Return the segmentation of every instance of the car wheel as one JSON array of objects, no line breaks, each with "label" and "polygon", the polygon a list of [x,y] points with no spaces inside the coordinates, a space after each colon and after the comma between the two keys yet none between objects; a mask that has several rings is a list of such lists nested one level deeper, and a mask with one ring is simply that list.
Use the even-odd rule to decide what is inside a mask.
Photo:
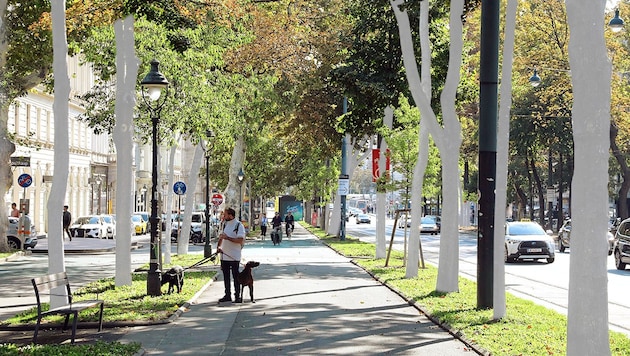
[{"label": "car wheel", "polygon": [[7,242],[8,242],[8,247],[12,250],[19,250],[20,248],[20,244],[19,240],[17,240],[13,238],[9,238]]},{"label": "car wheel", "polygon": [[512,258],[511,260],[508,256],[508,251],[506,246],[504,253],[504,263],[508,263],[512,262]]},{"label": "car wheel", "polygon": [[547,263],[550,264],[554,262],[555,260],[555,258],[547,258]]},{"label": "car wheel", "polygon": [[615,265],[618,270],[624,270],[626,266],[626,264],[621,261],[621,255],[620,251],[616,249],[614,252],[615,261]]}]

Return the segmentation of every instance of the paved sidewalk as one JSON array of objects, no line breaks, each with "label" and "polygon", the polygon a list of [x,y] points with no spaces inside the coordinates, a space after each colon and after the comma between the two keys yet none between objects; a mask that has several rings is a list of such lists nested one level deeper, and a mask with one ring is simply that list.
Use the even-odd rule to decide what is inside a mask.
[{"label": "paved sidewalk", "polygon": [[372,278],[364,271],[320,242],[297,223],[292,241],[285,239],[280,246],[274,246],[268,237],[265,241],[248,241],[243,252],[243,261],[255,260],[262,264],[254,270],[256,303],[251,303],[246,288],[243,304],[216,303],[223,294],[222,276],[203,291],[189,309],[171,323],[151,326],[130,328],[120,341],[134,341],[142,343],[142,355],[270,355],[355,354],[450,355],[473,355],[477,353],[432,322],[398,295]]}]

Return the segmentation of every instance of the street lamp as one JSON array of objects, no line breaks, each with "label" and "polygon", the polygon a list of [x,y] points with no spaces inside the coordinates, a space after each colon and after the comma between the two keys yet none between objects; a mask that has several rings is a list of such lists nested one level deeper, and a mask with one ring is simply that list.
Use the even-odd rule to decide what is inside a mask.
[{"label": "street lamp", "polygon": [[209,258],[212,254],[212,248],[210,244],[210,231],[209,208],[210,204],[209,187],[209,170],[210,148],[210,139],[214,137],[214,134],[212,130],[208,129],[205,134],[206,138],[201,140],[202,147],[205,153],[206,165],[205,169],[206,171],[206,184],[205,195],[206,199],[205,214],[205,233],[204,258]]},{"label": "street lamp", "polygon": [[242,185],[244,178],[244,173],[242,169],[243,168],[241,168],[237,176],[239,183],[239,221],[242,221]]},{"label": "street lamp", "polygon": [[[164,75],[159,72],[159,62],[154,58],[151,62],[151,69],[141,82],[143,99],[150,111],[152,123],[152,184],[151,188],[150,245],[150,262],[147,280],[147,294],[150,296],[157,296],[161,295],[161,275],[159,259],[160,253],[160,244],[159,240],[158,229],[160,218],[158,214],[157,188],[158,182],[158,132],[157,128],[161,110],[168,96],[168,82]],[[166,95],[161,95],[163,88]]]}]

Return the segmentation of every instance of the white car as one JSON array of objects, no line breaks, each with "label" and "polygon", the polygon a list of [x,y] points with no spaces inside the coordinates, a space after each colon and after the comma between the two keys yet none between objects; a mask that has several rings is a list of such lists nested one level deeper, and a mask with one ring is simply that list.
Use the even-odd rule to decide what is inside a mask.
[{"label": "white car", "polygon": [[108,215],[104,214],[106,215],[101,215],[102,218],[106,227],[106,235],[108,239],[112,239],[115,237],[116,233],[116,223],[115,219],[113,215]]},{"label": "white car", "polygon": [[70,232],[73,237],[101,238],[108,238],[107,227],[104,220],[102,216],[96,215],[90,215],[77,218],[73,224],[69,228]]},{"label": "white car", "polygon": [[[9,247],[13,250],[17,250],[21,249],[21,242],[18,236],[18,232],[19,218],[13,217],[9,217],[9,223],[7,231],[7,239]],[[29,247],[34,248],[37,244],[37,234],[34,223],[31,226],[29,234],[25,236],[25,241],[24,243],[25,249]]]},{"label": "white car", "polygon": [[538,223],[529,221],[522,221],[520,222],[506,222],[505,229],[505,254],[504,259],[506,263],[521,260],[529,259],[533,260],[544,259],[549,263],[553,263],[555,259],[555,244],[553,239]]}]

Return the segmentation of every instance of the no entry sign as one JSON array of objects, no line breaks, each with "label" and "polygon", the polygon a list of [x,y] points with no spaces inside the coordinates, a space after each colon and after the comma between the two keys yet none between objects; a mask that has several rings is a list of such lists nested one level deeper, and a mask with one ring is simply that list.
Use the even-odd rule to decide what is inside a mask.
[{"label": "no entry sign", "polygon": [[222,204],[223,202],[223,198],[221,194],[213,194],[212,199],[212,204],[216,206],[218,206]]}]

